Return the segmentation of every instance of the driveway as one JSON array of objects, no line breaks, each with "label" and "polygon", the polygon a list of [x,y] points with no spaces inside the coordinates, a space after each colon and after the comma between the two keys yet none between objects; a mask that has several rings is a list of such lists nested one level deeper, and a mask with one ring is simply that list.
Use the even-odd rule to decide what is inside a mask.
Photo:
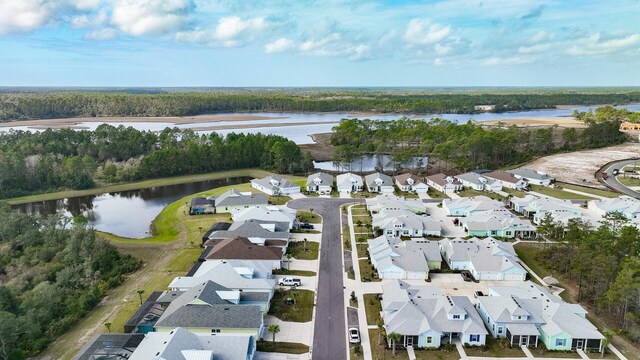
[{"label": "driveway", "polygon": [[638,160],[632,160],[625,160],[613,163],[606,167],[602,172],[608,173],[608,179],[604,180],[603,178],[601,181],[611,188],[621,192],[622,193],[636,198],[640,198],[640,193],[639,193],[620,183],[613,174],[613,169],[621,169],[625,166],[629,165],[633,165],[639,162]]},{"label": "driveway", "polygon": [[455,226],[452,222],[454,218],[447,215],[447,212],[440,207],[437,207],[438,203],[424,203],[427,209],[427,213],[430,214],[432,219],[440,222],[442,229],[442,237],[465,237],[466,235],[464,229],[460,226]]},{"label": "driveway", "polygon": [[288,206],[293,209],[304,210],[311,208],[323,217],[323,231],[321,239],[320,264],[318,274],[318,288],[312,351],[312,359],[343,359],[347,351],[347,342],[345,324],[345,307],[343,283],[343,255],[340,235],[341,229],[339,224],[340,214],[339,205],[354,202],[354,199],[335,199],[308,198],[289,201]]},{"label": "driveway", "polygon": [[516,286],[522,282],[518,281],[499,281],[491,280],[481,281],[477,283],[473,282],[465,282],[459,273],[430,273],[429,276],[432,282],[428,283],[422,280],[406,280],[408,283],[416,285],[424,285],[426,284],[435,286],[441,289],[446,295],[453,296],[466,296],[474,303],[474,295],[477,290],[481,291],[487,295],[489,287],[500,286]]}]

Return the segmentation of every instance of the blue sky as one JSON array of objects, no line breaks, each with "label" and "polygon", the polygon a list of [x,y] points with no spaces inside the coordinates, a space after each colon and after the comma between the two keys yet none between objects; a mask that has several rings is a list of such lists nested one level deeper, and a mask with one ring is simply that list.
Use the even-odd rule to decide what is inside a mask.
[{"label": "blue sky", "polygon": [[601,1],[463,0],[438,1],[274,0],[0,0],[0,86],[639,86],[640,79],[640,0]]}]

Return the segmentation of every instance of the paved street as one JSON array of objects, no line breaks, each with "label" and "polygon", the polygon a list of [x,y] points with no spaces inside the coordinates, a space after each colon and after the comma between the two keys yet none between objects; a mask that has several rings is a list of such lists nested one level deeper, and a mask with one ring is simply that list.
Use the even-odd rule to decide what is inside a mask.
[{"label": "paved street", "polygon": [[288,203],[289,207],[300,210],[307,210],[311,208],[323,217],[323,231],[321,239],[320,265],[318,275],[318,288],[312,354],[312,359],[341,359],[345,357],[347,346],[345,326],[345,307],[343,283],[343,272],[342,263],[343,257],[340,236],[341,229],[339,223],[340,212],[339,208],[341,204],[353,202],[355,200],[343,199],[306,198],[293,200]]},{"label": "paved street", "polygon": [[613,169],[618,169],[622,170],[623,167],[629,165],[633,165],[639,162],[638,160],[625,160],[610,164],[604,171],[609,175],[607,180],[601,179],[607,185],[625,194],[636,198],[640,198],[640,193],[637,192],[623,185],[617,180],[613,174]]}]

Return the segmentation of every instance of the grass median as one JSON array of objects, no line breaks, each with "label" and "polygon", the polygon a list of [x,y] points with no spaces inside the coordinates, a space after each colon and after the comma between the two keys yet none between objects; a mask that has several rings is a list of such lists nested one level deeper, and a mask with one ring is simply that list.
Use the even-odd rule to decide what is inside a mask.
[{"label": "grass median", "polygon": [[[314,292],[309,290],[296,289],[276,290],[271,301],[271,305],[268,313],[283,321],[300,322],[308,322],[312,320],[314,301]],[[297,293],[297,295],[292,294]]]}]

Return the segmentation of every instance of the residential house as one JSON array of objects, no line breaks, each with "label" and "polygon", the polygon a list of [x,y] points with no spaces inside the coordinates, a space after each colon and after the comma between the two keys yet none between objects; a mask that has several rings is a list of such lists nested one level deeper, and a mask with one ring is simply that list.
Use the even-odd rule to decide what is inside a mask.
[{"label": "residential house", "polygon": [[536,236],[536,227],[528,220],[524,220],[514,215],[509,211],[504,208],[499,210],[493,210],[476,212],[466,217],[460,218],[459,223],[464,229],[468,236],[481,237],[486,237],[490,236],[494,237],[524,239],[531,238]]},{"label": "residential house", "polygon": [[243,223],[252,220],[274,223],[281,223],[285,222],[289,224],[287,228],[292,229],[296,224],[296,211],[285,206],[267,205],[268,206],[243,209],[239,209],[231,213],[233,221],[237,223]]},{"label": "residential house", "polygon": [[395,189],[393,181],[391,177],[385,174],[377,172],[377,173],[370,174],[365,176],[365,183],[369,192],[374,193],[393,193]]},{"label": "residential house", "polygon": [[426,215],[417,215],[412,212],[405,210],[399,211],[391,211],[383,213],[374,214],[372,217],[372,225],[375,230],[380,229],[383,234],[391,236],[413,237],[420,236],[441,236],[442,228],[440,222]]},{"label": "residential house", "polygon": [[306,191],[310,192],[323,193],[331,193],[333,189],[333,176],[329,174],[321,172],[317,172],[308,176],[306,184]]},{"label": "residential house", "polygon": [[363,181],[361,176],[351,173],[345,173],[337,176],[336,180],[338,193],[339,192],[353,193],[363,191]]},{"label": "residential house", "polygon": [[546,186],[549,186],[554,179],[545,173],[531,169],[525,168],[517,168],[519,169],[508,170],[509,173],[513,174],[516,178],[521,179],[526,181],[530,184]]},{"label": "residential house", "polygon": [[620,197],[589,201],[587,207],[603,217],[614,212],[622,213],[627,219],[631,220],[640,218],[640,200],[624,195]]},{"label": "residential house", "polygon": [[511,280],[517,280],[522,281],[526,280],[527,272],[522,266],[518,257],[511,243],[503,242],[489,237],[484,239],[473,238],[465,240],[459,238],[451,239],[443,239],[439,243],[442,256],[452,270],[466,270],[470,272],[476,280],[496,280],[500,281]]},{"label": "residential house", "polygon": [[129,358],[139,345],[145,338],[145,334],[135,333],[105,333],[101,334],[97,334],[90,338],[71,360],[85,360],[108,359],[116,356],[125,359]]},{"label": "residential house", "polygon": [[241,305],[240,302],[243,295],[238,291],[233,291],[210,281],[179,294],[171,301],[162,315],[155,324],[155,330],[159,332],[169,332],[178,327],[183,327],[193,333],[224,334],[241,334],[253,336],[259,339],[262,334],[264,325],[262,309],[257,305]]},{"label": "residential house", "polygon": [[414,238],[407,241],[403,241],[397,237],[390,237],[385,234],[375,239],[368,241],[368,248],[369,254],[372,264],[377,271],[380,279],[427,279],[430,270],[440,270],[442,261],[437,241],[432,241],[419,238]]},{"label": "residential house", "polygon": [[437,348],[446,343],[453,343],[457,338],[464,345],[480,346],[485,344],[487,332],[480,317],[468,298],[464,296],[446,296],[438,287],[427,285],[412,285],[400,280],[384,280],[382,285],[383,291],[381,316],[383,320],[386,334],[397,333],[401,335],[401,341],[395,346],[402,347],[414,347]]},{"label": "residential house", "polygon": [[211,240],[221,240],[230,238],[241,237],[247,238],[253,243],[259,245],[265,245],[267,240],[277,240],[284,241],[285,247],[288,243],[290,222],[286,221],[281,222],[250,219],[243,222],[235,222],[231,224],[227,230],[222,230],[211,232],[204,242]]},{"label": "residential house", "polygon": [[464,197],[457,199],[445,199],[442,203],[442,208],[451,216],[469,216],[475,213],[481,212],[506,210],[502,202],[490,198],[482,195],[478,196],[472,197]]},{"label": "residential house", "polygon": [[479,191],[484,191],[495,192],[502,191],[502,184],[498,181],[488,178],[480,174],[473,172],[469,172],[467,173],[456,175],[455,178],[461,182],[463,186]]},{"label": "residential house", "polygon": [[147,360],[151,359],[184,360],[252,360],[256,350],[256,337],[251,335],[235,334],[229,334],[222,336],[216,333],[206,334],[190,332],[181,326],[168,332],[148,333],[128,358],[132,360]]},{"label": "residential house", "polygon": [[548,213],[554,219],[560,217],[566,218],[571,216],[579,218],[582,216],[582,211],[579,207],[575,205],[569,200],[563,200],[547,197],[539,197],[528,195],[522,198],[512,197],[510,200],[510,204],[513,210],[524,215],[524,216],[532,218],[533,223],[539,225]]},{"label": "residential house", "polygon": [[216,197],[210,197],[210,199],[214,201],[215,213],[230,213],[242,209],[257,208],[265,206],[269,203],[263,194],[254,194],[250,192],[241,192],[235,189],[232,189]]},{"label": "residential house", "polygon": [[215,202],[213,199],[201,197],[195,197],[190,200],[189,215],[206,214],[215,213]]},{"label": "residential house", "polygon": [[461,182],[453,177],[444,174],[440,173],[426,177],[426,183],[430,186],[439,191],[443,193],[453,193],[462,190],[463,186]]},{"label": "residential house", "polygon": [[425,204],[419,199],[406,199],[403,197],[396,196],[392,194],[382,194],[372,198],[365,199],[367,210],[374,214],[379,213],[384,214],[396,211],[402,211],[407,210],[416,214],[424,214],[426,210]]},{"label": "residential house", "polygon": [[206,249],[202,256],[205,261],[214,260],[253,260],[262,261],[266,264],[270,264],[272,269],[280,269],[282,266],[282,260],[284,253],[283,248],[278,246],[260,246],[255,244],[246,237],[236,237],[219,240],[210,240],[205,243]]},{"label": "residential house", "polygon": [[497,181],[501,184],[503,188],[506,188],[518,190],[522,190],[528,187],[528,183],[526,179],[518,178],[513,174],[509,172],[501,171],[493,171],[486,173],[482,174],[483,177],[491,179]]},{"label": "residential house", "polygon": [[295,184],[279,175],[271,175],[261,179],[251,179],[251,186],[256,189],[265,193],[271,196],[281,195],[286,196],[300,193],[300,186]]},{"label": "residential house", "polygon": [[402,191],[420,193],[427,193],[428,187],[419,177],[410,173],[407,173],[395,176],[395,183],[398,188]]},{"label": "residential house", "polygon": [[500,338],[506,338],[512,346],[518,347],[522,345],[533,347],[538,347],[541,342],[550,350],[569,351],[581,350],[598,352],[602,351],[602,341],[604,337],[591,322],[586,319],[587,312],[581,305],[565,303],[560,297],[550,293],[547,289],[528,280],[515,286],[493,287],[489,288],[488,296],[478,297],[477,306],[478,312],[493,336]]}]

